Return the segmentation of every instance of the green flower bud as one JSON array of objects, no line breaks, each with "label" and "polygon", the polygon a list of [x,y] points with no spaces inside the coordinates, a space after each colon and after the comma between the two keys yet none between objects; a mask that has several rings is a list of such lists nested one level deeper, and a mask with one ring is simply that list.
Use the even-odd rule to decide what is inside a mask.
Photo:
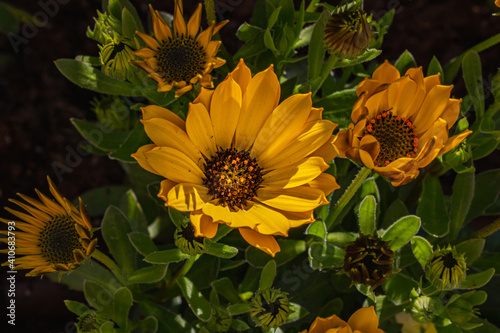
[{"label": "green flower bud", "polygon": [[412,318],[418,322],[423,323],[428,323],[432,321],[434,317],[440,315],[443,311],[443,305],[439,299],[433,298],[426,296],[421,296],[411,299],[412,305],[410,311]]},{"label": "green flower bud", "polygon": [[269,328],[275,328],[285,323],[289,314],[291,313],[290,304],[287,296],[288,294],[279,290],[281,289],[268,288],[270,289],[260,290],[255,293],[251,301],[249,310],[252,320],[255,322],[256,326],[261,326]]},{"label": "green flower bud", "polygon": [[223,308],[215,305],[212,309],[212,315],[210,319],[207,324],[207,328],[212,332],[225,332],[229,330],[231,326],[232,318],[228,311]]},{"label": "green flower bud", "polygon": [[181,227],[176,229],[174,236],[174,241],[176,246],[184,253],[192,256],[203,253],[204,249],[204,237],[195,237],[195,232],[194,228],[189,220],[185,219],[182,223]]},{"label": "green flower bud", "polygon": [[438,248],[429,258],[425,267],[425,274],[427,279],[431,282],[433,286],[439,290],[451,290],[457,288],[466,276],[466,262],[463,254],[457,254],[455,247],[448,246],[448,247],[442,249]]},{"label": "green flower bud", "polygon": [[129,61],[137,59],[132,53],[140,46],[136,38],[124,38],[113,37],[115,38],[108,37],[103,45],[99,45],[100,53],[100,61],[102,66],[101,69],[107,76],[123,80],[130,79],[136,75],[139,70]]},{"label": "green flower bud", "polygon": [[97,41],[101,44],[105,44],[105,43],[108,38],[112,38],[117,35],[121,35],[122,30],[120,18],[117,18],[107,12],[103,13],[97,11],[98,17],[94,18],[95,22],[94,26],[94,30],[91,30],[89,26],[87,29],[87,37]]},{"label": "green flower bud", "polygon": [[99,327],[108,320],[100,314],[93,311],[89,311],[80,316],[77,320],[76,326],[79,333],[100,333]]},{"label": "green flower bud", "polygon": [[324,29],[324,40],[325,46],[329,49],[331,53],[339,53],[342,57],[351,59],[355,58],[361,54],[366,50],[370,43],[372,36],[371,30],[367,18],[366,14],[361,8],[357,8],[342,6],[335,11],[328,20]]},{"label": "green flower bud", "polygon": [[104,127],[115,130],[127,130],[131,129],[133,117],[131,117],[131,113],[130,109],[126,103],[125,103],[119,98],[112,96],[104,96],[99,99],[95,98],[91,103],[92,108],[96,115],[98,120]]},{"label": "green flower bud", "polygon": [[392,272],[393,258],[393,252],[390,248],[388,243],[376,236],[366,235],[360,235],[356,240],[346,247],[345,252],[344,266],[343,267],[353,283],[358,283],[370,286],[372,291],[386,281],[388,277]]}]

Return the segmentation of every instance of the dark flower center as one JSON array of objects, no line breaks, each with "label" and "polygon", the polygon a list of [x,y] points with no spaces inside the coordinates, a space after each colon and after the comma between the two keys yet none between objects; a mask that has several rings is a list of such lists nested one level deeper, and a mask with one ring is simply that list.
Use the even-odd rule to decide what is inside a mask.
[{"label": "dark flower center", "polygon": [[205,66],[206,56],[205,50],[196,40],[189,36],[176,36],[178,37],[168,39],[162,43],[156,53],[157,65],[156,71],[167,83],[171,84],[175,82],[185,81],[187,84],[193,78],[200,74],[202,74]]},{"label": "dark flower center", "polygon": [[449,268],[450,269],[455,267],[458,263],[456,259],[454,257],[453,253],[449,252],[442,257],[443,264],[445,268]]},{"label": "dark flower center", "polygon": [[360,235],[355,241],[346,247],[345,252],[344,269],[353,282],[359,283],[371,286],[373,290],[384,282],[392,272],[393,252],[389,247],[388,243],[377,237],[364,235]]},{"label": "dark flower center", "polygon": [[412,158],[416,156],[418,144],[418,138],[414,132],[416,128],[415,127],[410,119],[402,118],[398,116],[394,116],[391,112],[384,112],[378,115],[367,124],[365,133],[374,136],[380,144],[380,151],[375,163],[379,167],[385,166],[399,158],[406,157]]},{"label": "dark flower center", "polygon": [[67,264],[76,262],[72,251],[78,249],[84,253],[86,252],[80,241],[80,237],[77,232],[75,226],[75,222],[68,216],[59,215],[54,217],[51,221],[47,223],[40,233],[39,238],[39,247],[44,258],[51,264]]},{"label": "dark flower center", "polygon": [[256,195],[257,190],[262,182],[262,170],[258,165],[255,159],[250,157],[249,151],[241,151],[231,148],[232,149],[219,150],[205,165],[205,175],[204,184],[208,189],[208,193],[218,199],[221,206],[229,206],[232,210],[236,207],[242,208],[246,206],[247,202],[252,200]]}]

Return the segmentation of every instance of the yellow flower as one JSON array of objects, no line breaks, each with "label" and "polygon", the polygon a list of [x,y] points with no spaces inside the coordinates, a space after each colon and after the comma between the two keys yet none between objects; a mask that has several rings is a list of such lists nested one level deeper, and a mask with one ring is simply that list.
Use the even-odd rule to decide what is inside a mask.
[{"label": "yellow flower", "polygon": [[341,130],[332,142],[340,157],[347,157],[372,169],[388,180],[395,186],[406,184],[418,176],[420,168],[427,166],[433,159],[449,151],[465,139],[472,132],[467,130],[448,139],[448,131],[458,119],[461,100],[449,98],[452,86],[441,85],[439,74],[423,78],[422,68],[410,68],[402,78],[398,70],[386,60],[374,73],[372,78],[368,78],[361,82],[356,90],[358,97],[351,114],[352,122],[347,129]]},{"label": "yellow flower", "polygon": [[437,333],[434,323],[420,323],[413,319],[410,314],[405,313],[401,312],[395,315],[396,322],[403,325],[401,329],[401,333]]},{"label": "yellow flower", "polygon": [[498,7],[500,7],[500,0],[495,0],[495,5]]},{"label": "yellow flower", "polygon": [[344,57],[349,58],[354,58],[364,52],[369,45],[372,36],[370,28],[367,21],[366,14],[361,8],[357,9],[353,9],[341,8],[338,13],[333,13],[328,20],[324,29],[324,41],[327,48],[333,53],[337,52]]},{"label": "yellow flower", "polygon": [[362,308],[356,311],[349,319],[347,323],[335,315],[325,318],[317,317],[308,330],[305,330],[299,333],[384,333],[384,331],[378,328],[379,321],[372,305],[371,307]]},{"label": "yellow flower", "polygon": [[154,31],[154,38],[146,34],[136,31],[137,34],[143,41],[148,46],[132,53],[144,60],[131,62],[147,72],[151,78],[158,82],[158,92],[168,92],[173,88],[177,89],[174,96],[178,97],[191,90],[194,84],[199,83],[204,87],[213,88],[212,78],[209,73],[214,69],[224,65],[225,61],[215,56],[222,42],[210,40],[228,21],[216,23],[212,22],[209,28],[199,33],[202,7],[201,2],[186,25],[183,15],[183,5],[182,0],[175,0],[175,9],[172,31],[158,11],[154,10],[150,4],[150,9]]},{"label": "yellow flower", "polygon": [[[11,270],[32,269],[26,276],[36,276],[57,271],[67,271],[78,267],[85,257],[90,255],[95,250],[97,239],[91,241],[92,227],[88,219],[84,205],[80,198],[79,210],[69,201],[61,195],[48,176],[49,189],[56,201],[35,189],[41,201],[19,194],[28,204],[12,199],[8,199],[25,210],[28,214],[9,208],[5,209],[20,219],[19,221],[0,218],[0,221],[8,224],[8,231],[0,231],[0,233],[9,237],[0,239],[10,247],[1,251],[10,255],[9,251],[15,252],[14,268],[12,268],[12,262],[8,261],[1,265],[9,266]],[[20,259],[17,255],[24,255]],[[14,251],[11,247],[15,247]]]},{"label": "yellow flower", "polygon": [[164,200],[168,206],[180,211],[189,212],[196,236],[214,237],[220,222],[237,229],[247,242],[272,255],[281,250],[273,235],[287,236],[289,229],[314,221],[313,209],[327,203],[326,196],[339,186],[332,175],[323,173],[329,166],[325,163],[335,158],[335,151],[330,142],[336,124],[321,119],[322,109],[312,108],[311,94],[300,94],[289,97],[280,104],[280,85],[272,67],[252,77],[248,68],[241,59],[239,64],[214,91],[202,88],[198,97],[189,106],[186,122],[170,111],[156,106],[143,107],[143,122],[145,131],[154,143],[140,148],[133,156],[144,169],[164,177],[158,196]]}]

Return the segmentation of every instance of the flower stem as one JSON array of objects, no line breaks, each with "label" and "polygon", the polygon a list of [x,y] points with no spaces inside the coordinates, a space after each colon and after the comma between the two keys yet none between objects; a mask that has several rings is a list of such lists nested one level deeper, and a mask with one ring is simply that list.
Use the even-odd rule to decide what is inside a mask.
[{"label": "flower stem", "polygon": [[166,297],[168,293],[169,290],[174,286],[178,279],[186,275],[200,255],[195,255],[197,256],[192,256],[186,260],[184,264],[168,282],[161,289],[158,294],[158,299],[162,302],[166,301]]},{"label": "flower stem", "polygon": [[99,250],[95,249],[91,256],[107,267],[115,276],[122,285],[127,285],[126,281],[122,275],[121,270],[115,262],[110,258]]},{"label": "flower stem", "polygon": [[215,13],[215,11],[214,0],[204,0],[206,16],[207,18],[207,22],[209,25],[216,20]]},{"label": "flower stem", "polygon": [[338,218],[342,211],[349,202],[371,172],[371,169],[363,167],[356,176],[332,209],[330,211],[325,221],[327,229],[329,231],[332,227],[340,222],[337,218]]},{"label": "flower stem", "polygon": [[468,239],[481,238],[485,238],[490,235],[499,230],[500,230],[500,218],[498,218],[488,225],[475,232],[468,237],[466,238]]},{"label": "flower stem", "polygon": [[323,69],[323,71],[321,75],[321,80],[318,85],[314,88],[312,96],[315,96],[324,82],[330,74],[333,69],[334,69],[336,64],[338,60],[338,56],[332,55],[328,58],[328,60],[326,64]]}]

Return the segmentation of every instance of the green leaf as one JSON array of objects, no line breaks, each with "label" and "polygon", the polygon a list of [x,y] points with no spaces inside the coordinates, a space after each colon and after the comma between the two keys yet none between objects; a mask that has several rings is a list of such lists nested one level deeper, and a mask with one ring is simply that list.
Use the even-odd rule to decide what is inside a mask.
[{"label": "green leaf", "polygon": [[152,253],[151,253],[144,258],[144,261],[154,264],[165,264],[173,262],[178,262],[191,257],[187,254],[182,253],[179,249],[170,249],[172,250],[156,251]]},{"label": "green leaf", "polygon": [[446,208],[444,195],[442,189],[441,184],[438,178],[429,174],[427,174],[424,179],[422,192],[416,214],[422,219],[422,228],[429,234],[435,237],[441,237],[447,234],[449,230],[449,220]]},{"label": "green leaf", "polygon": [[480,57],[476,51],[470,50],[463,56],[462,62],[462,68],[464,81],[468,92],[471,98],[476,111],[477,116],[477,121],[479,121],[483,118],[484,112],[484,93],[483,82]]},{"label": "green leaf", "polygon": [[334,69],[352,66],[365,62],[369,61],[373,59],[379,55],[382,51],[381,50],[371,49],[367,49],[362,54],[358,56],[354,59],[344,59],[340,60],[335,63]]},{"label": "green leaf", "polygon": [[135,21],[133,16],[127,8],[123,8],[121,17],[122,19],[122,35],[126,37],[134,37],[135,35],[135,31],[139,29],[138,28]]},{"label": "green leaf", "polygon": [[317,77],[321,74],[326,51],[323,40],[323,32],[324,26],[330,15],[328,11],[324,10],[320,16],[314,27],[309,45],[308,68],[308,81],[312,81],[313,79]]},{"label": "green leaf", "polygon": [[124,81],[111,78],[102,73],[99,69],[90,66],[86,63],[73,59],[57,59],[55,64],[59,71],[68,79],[75,84],[83,88],[102,93],[112,95],[117,95],[135,97],[141,96],[140,91],[130,83]]},{"label": "green leaf", "polygon": [[427,76],[429,76],[434,75],[439,73],[440,74],[441,82],[443,82],[445,81],[443,68],[442,67],[438,59],[437,59],[434,55],[429,64],[427,72]]},{"label": "green leaf", "polygon": [[395,221],[399,219],[404,216],[409,215],[408,209],[407,208],[404,202],[400,199],[395,199],[387,209],[384,216],[383,220],[382,225],[383,228],[387,228],[389,226]]},{"label": "green leaf", "polygon": [[310,313],[305,308],[300,305],[296,303],[291,302],[290,305],[290,310],[292,311],[285,322],[289,323],[300,320],[301,319],[308,315]]},{"label": "green leaf", "polygon": [[126,330],[128,329],[128,315],[131,308],[133,304],[133,297],[131,292],[127,287],[122,287],[115,292],[113,296],[113,307],[114,313],[112,318],[119,327]]},{"label": "green leaf", "polygon": [[419,285],[418,282],[407,276],[401,273],[390,275],[386,282],[384,284],[384,289],[388,298],[392,301],[398,304],[408,301],[412,290],[418,288]]},{"label": "green leaf", "polygon": [[412,54],[407,50],[405,50],[396,61],[395,65],[394,66],[398,69],[401,74],[401,75],[405,75],[406,71],[410,68],[417,67],[417,64]]},{"label": "green leaf", "polygon": [[[18,34],[20,25],[19,18],[19,14],[23,13],[22,11],[14,7],[10,6],[2,1],[0,4],[0,31],[6,34],[11,33]],[[26,13],[26,17],[30,17]]]},{"label": "green leaf", "polygon": [[157,319],[158,323],[158,332],[167,333],[196,333],[189,323],[184,320],[179,314],[175,314],[167,310],[161,306],[154,303],[148,300],[142,300],[138,303],[143,313],[146,313],[153,316]]},{"label": "green leaf", "polygon": [[70,120],[73,125],[82,136],[84,138],[89,141],[89,143],[101,150],[109,152],[117,150],[128,135],[128,132],[123,130],[112,130],[108,128],[103,127],[103,125],[99,123],[93,123],[83,120],[72,118]]},{"label": "green leaf", "polygon": [[238,249],[232,246],[227,245],[220,243],[213,242],[213,241],[207,238],[206,237],[204,241],[205,249],[205,253],[208,254],[222,258],[229,259],[237,255],[238,251]]},{"label": "green leaf", "polygon": [[134,191],[130,189],[125,194],[122,198],[119,208],[127,217],[131,225],[132,231],[137,232],[148,233],[148,224],[142,208],[140,204]]},{"label": "green leaf", "polygon": [[141,147],[145,145],[150,143],[151,141],[144,130],[144,126],[141,122],[137,122],[132,130],[128,135],[122,142],[118,149],[110,154],[110,159],[115,159],[119,161],[132,163],[136,160],[130,156],[134,153]]},{"label": "green leaf", "polygon": [[158,329],[158,320],[153,316],[148,316],[142,320],[134,322],[134,327],[136,327],[140,333],[156,333]]},{"label": "green leaf", "polygon": [[236,319],[233,318],[230,327],[237,332],[242,332],[247,330],[250,329],[250,326],[242,320]]},{"label": "green leaf", "polygon": [[85,298],[88,304],[92,307],[99,311],[101,311],[108,316],[112,317],[114,313],[113,304],[113,297],[111,293],[108,289],[101,285],[91,281],[87,280],[84,283],[84,292]]},{"label": "green leaf", "polygon": [[327,232],[325,223],[321,220],[316,220],[316,221],[309,225],[306,230],[306,235],[315,236],[325,241],[326,239]]},{"label": "green leaf", "polygon": [[497,253],[484,251],[481,256],[481,257],[477,259],[474,263],[473,267],[477,268],[481,270],[486,270],[490,268],[494,268],[495,270],[500,272],[500,253]]},{"label": "green leaf", "polygon": [[199,319],[203,321],[207,321],[210,319],[212,311],[210,303],[204,297],[198,290],[191,280],[184,276],[177,279],[177,284],[180,288],[192,311]]},{"label": "green leaf", "polygon": [[373,235],[376,230],[376,201],[374,195],[369,195],[364,198],[360,204],[358,214],[359,221],[360,233],[366,235]]},{"label": "green leaf", "polygon": [[315,106],[324,108],[323,119],[327,119],[339,124],[339,127],[346,128],[351,120],[350,115],[352,108],[354,104],[357,99],[356,89],[355,88],[349,89],[337,91],[319,100],[315,105]]},{"label": "green leaf", "polygon": [[453,192],[451,202],[451,216],[449,238],[450,240],[454,240],[462,227],[472,201],[475,188],[475,177],[474,172],[465,172],[467,173],[457,174],[453,186]]},{"label": "green leaf", "polygon": [[313,269],[319,269],[319,270],[342,267],[344,262],[345,253],[344,249],[327,242],[315,242],[311,244],[308,253],[310,264]]},{"label": "green leaf", "polygon": [[54,281],[66,285],[71,289],[83,291],[84,281],[88,280],[108,288],[113,291],[121,286],[121,285],[113,274],[106,268],[97,261],[84,260],[79,267],[71,272],[71,274],[64,274],[60,277],[58,273],[52,273],[46,274]]},{"label": "green leaf", "polygon": [[228,312],[233,316],[242,314],[247,313],[248,313],[249,309],[249,304],[247,303],[239,303],[237,304],[236,304],[228,306]]},{"label": "green leaf", "polygon": [[139,253],[145,257],[154,252],[158,250],[156,246],[149,235],[149,234],[138,232],[132,232],[127,234],[128,237],[130,241],[133,246],[137,251]]},{"label": "green leaf", "polygon": [[108,248],[120,268],[122,268],[127,275],[132,273],[135,269],[136,252],[126,235],[131,232],[130,223],[124,213],[115,206],[110,206],[105,213],[101,225],[102,234]]},{"label": "green leaf", "polygon": [[420,217],[413,215],[409,215],[400,219],[393,224],[384,234],[382,240],[390,242],[390,246],[392,251],[394,251],[400,248],[412,239],[412,238],[418,231],[420,227]]},{"label": "green leaf", "polygon": [[232,282],[228,277],[223,277],[225,278],[222,278],[212,282],[212,287],[220,294],[230,302],[235,304],[240,302],[241,300],[236,289],[235,288]]},{"label": "green leaf", "polygon": [[342,298],[338,297],[333,299],[324,305],[323,306],[320,311],[319,310],[318,316],[324,318],[331,316],[332,314],[341,313],[342,310],[344,305]]},{"label": "green leaf", "polygon": [[184,220],[188,219],[188,218],[185,214],[170,207],[168,207],[168,211],[170,218],[177,228],[181,228],[182,224]]},{"label": "green leaf", "polygon": [[245,256],[249,264],[255,267],[260,268],[264,267],[269,261],[274,259],[279,267],[281,265],[293,259],[300,254],[306,252],[306,245],[305,241],[299,240],[283,239],[279,239],[278,244],[280,245],[281,251],[276,254],[274,258],[262,251],[252,246],[248,247],[245,252]]},{"label": "green leaf", "polygon": [[104,187],[96,188],[83,193],[80,197],[86,205],[87,211],[90,216],[98,216],[103,215],[107,208],[111,205],[119,205],[119,204],[124,192],[125,192],[130,188],[127,186],[106,186]]},{"label": "green leaf", "polygon": [[269,29],[267,29],[264,33],[264,45],[276,55],[279,53],[275,45],[273,38]]},{"label": "green leaf", "polygon": [[267,29],[272,29],[276,22],[280,13],[282,7],[277,7],[277,8],[273,10],[273,11],[269,17],[267,27]]},{"label": "green leaf", "polygon": [[419,236],[414,236],[411,241],[411,246],[413,254],[420,264],[424,270],[428,259],[431,255],[433,253],[433,249],[431,244],[424,238]]},{"label": "green leaf", "polygon": [[477,239],[472,239],[466,240],[456,245],[456,249],[458,253],[465,253],[466,263],[469,267],[474,261],[480,257],[483,251],[485,243],[485,239],[475,238]]},{"label": "green leaf", "polygon": [[472,274],[468,274],[466,277],[465,281],[463,281],[457,289],[474,289],[479,288],[483,286],[489,282],[489,281],[493,276],[495,272],[495,268],[491,268],[487,270],[480,273]]},{"label": "green leaf", "polygon": [[494,169],[492,170],[488,170],[475,176],[475,184],[474,195],[468,212],[465,221],[468,222],[482,215],[486,215],[486,212],[489,207],[498,202],[500,191],[500,169]]},{"label": "green leaf", "polygon": [[327,240],[328,242],[341,247],[344,247],[350,243],[355,241],[359,235],[357,233],[347,232],[329,232],[327,236]]},{"label": "green leaf", "polygon": [[87,305],[84,304],[76,301],[68,300],[64,300],[64,302],[69,311],[79,316],[80,316],[89,311],[90,310]]},{"label": "green leaf", "polygon": [[168,268],[168,264],[156,264],[158,265],[147,266],[149,267],[142,268],[132,273],[127,279],[127,285],[133,284],[142,283],[155,283],[161,281],[165,276],[167,272]]},{"label": "green leaf", "polygon": [[276,263],[274,260],[270,260],[264,267],[262,271],[260,279],[259,288],[260,290],[264,290],[272,287],[274,279],[275,279],[277,272],[277,268]]},{"label": "green leaf", "polygon": [[217,278],[219,271],[220,263],[221,259],[215,256],[201,255],[195,262],[191,268],[186,276],[201,290],[205,288],[210,287],[211,282]]}]

